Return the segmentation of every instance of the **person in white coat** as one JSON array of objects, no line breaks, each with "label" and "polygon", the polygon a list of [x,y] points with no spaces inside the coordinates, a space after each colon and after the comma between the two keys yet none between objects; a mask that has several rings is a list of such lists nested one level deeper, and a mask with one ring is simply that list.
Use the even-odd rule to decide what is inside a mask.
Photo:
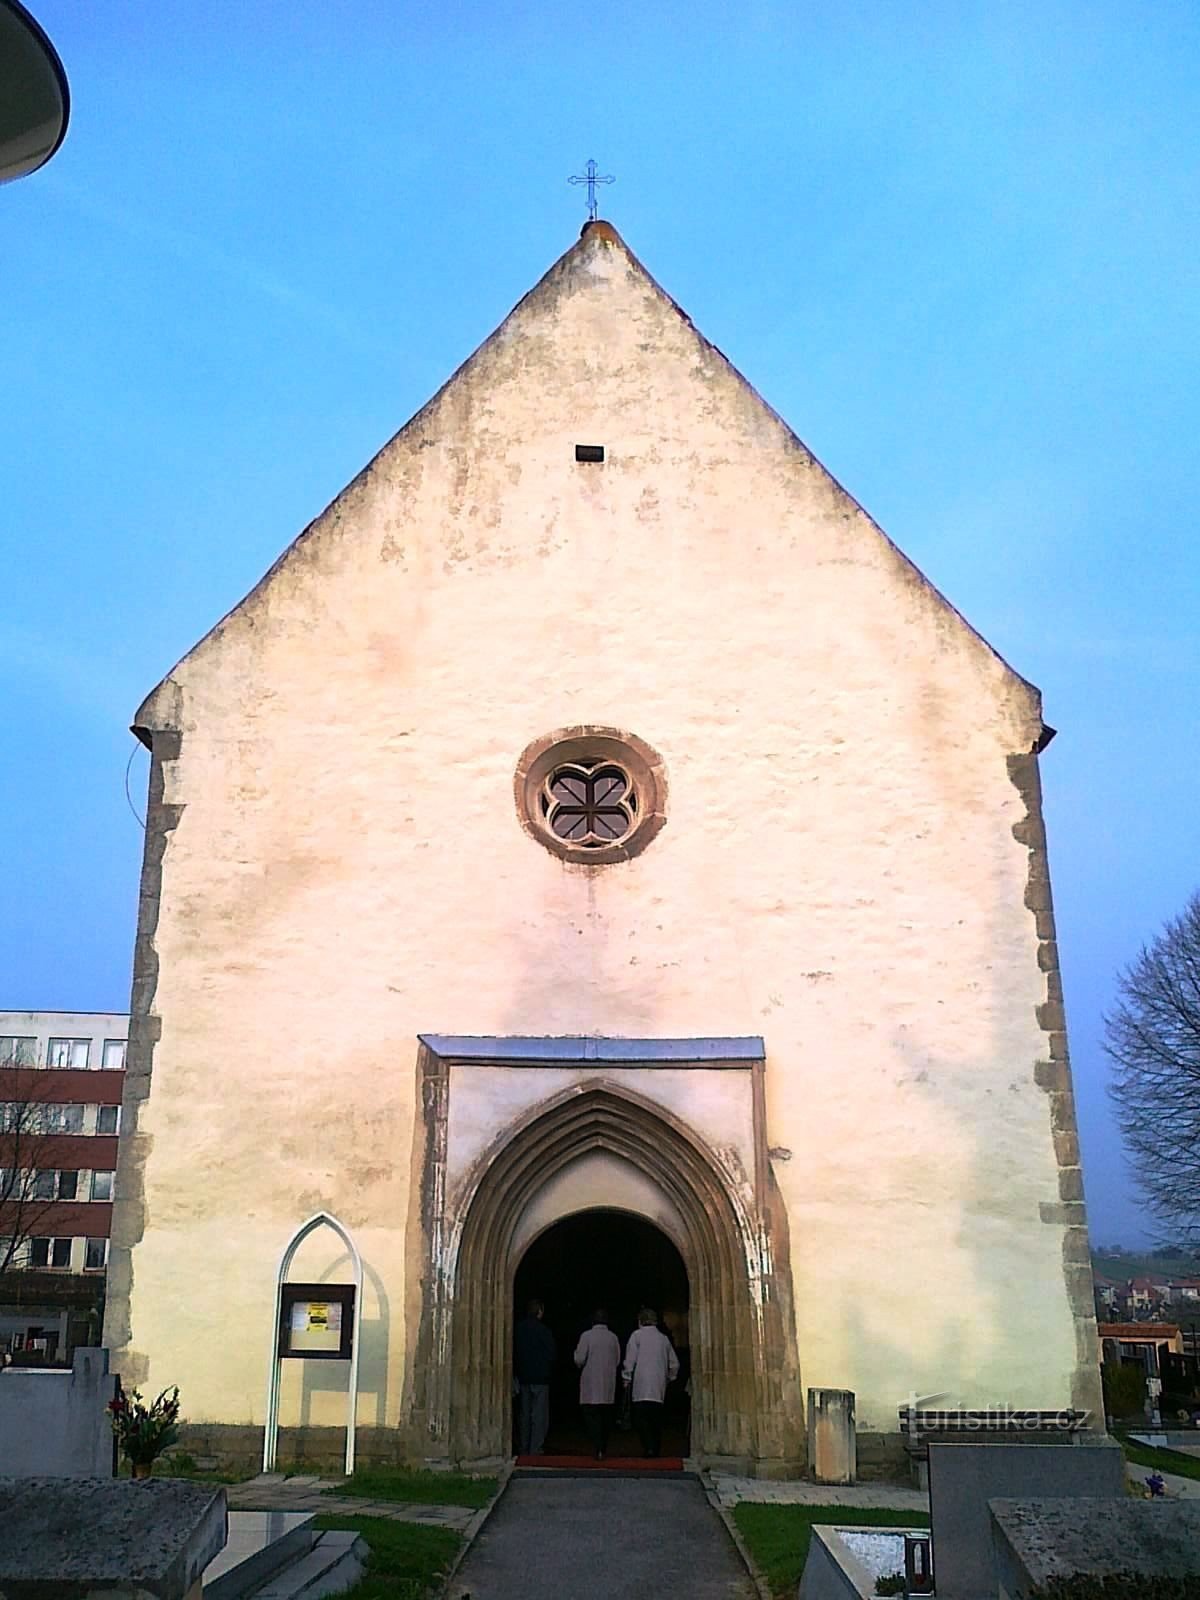
[{"label": "person in white coat", "polygon": [[593,1312],[592,1325],[580,1338],[574,1353],[575,1364],[580,1370],[580,1406],[585,1425],[597,1460],[604,1460],[611,1428],[617,1370],[620,1362],[620,1344],[615,1334],[607,1327],[607,1313],[602,1307]]},{"label": "person in white coat", "polygon": [[632,1386],[631,1398],[635,1422],[645,1457],[654,1458],[661,1453],[663,1408],[666,1387],[680,1372],[679,1362],[671,1342],[658,1328],[656,1311],[644,1307],[639,1313],[639,1325],[628,1341],[623,1368],[624,1381]]}]

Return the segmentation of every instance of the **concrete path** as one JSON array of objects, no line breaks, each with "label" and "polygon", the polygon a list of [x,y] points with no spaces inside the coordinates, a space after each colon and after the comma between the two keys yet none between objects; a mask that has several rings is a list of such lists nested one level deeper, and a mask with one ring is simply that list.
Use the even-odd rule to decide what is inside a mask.
[{"label": "concrete path", "polygon": [[[1193,1479],[1169,1473],[1162,1473],[1167,1497],[1177,1499],[1196,1500],[1200,1499],[1200,1480]],[[1127,1477],[1137,1491],[1144,1493],[1146,1480],[1156,1469],[1127,1462]]]},{"label": "concrete path", "polygon": [[265,1474],[246,1482],[227,1487],[227,1502],[230,1510],[262,1510],[307,1511],[322,1515],[374,1516],[400,1522],[415,1522],[465,1532],[479,1512],[471,1508],[446,1505],[426,1505],[408,1502],[375,1500],[335,1493],[345,1480],[305,1476],[285,1477],[279,1474]]},{"label": "concrete path", "polygon": [[624,1597],[678,1595],[693,1600],[757,1600],[757,1592],[721,1521],[696,1479],[605,1478],[591,1476],[514,1479],[478,1535],[450,1586],[451,1600],[608,1600]]}]

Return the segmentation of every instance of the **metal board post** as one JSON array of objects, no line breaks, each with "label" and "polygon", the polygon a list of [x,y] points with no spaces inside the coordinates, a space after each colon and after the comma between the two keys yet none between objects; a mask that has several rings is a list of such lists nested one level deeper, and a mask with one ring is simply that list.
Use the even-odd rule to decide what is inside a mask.
[{"label": "metal board post", "polygon": [[361,1257],[352,1236],[340,1221],[326,1211],[311,1216],[294,1234],[282,1253],[277,1271],[271,1332],[270,1358],[263,1451],[263,1472],[273,1472],[276,1460],[282,1359],[279,1347],[283,1289],[291,1263],[299,1246],[318,1227],[327,1226],[340,1237],[351,1257],[355,1287],[352,1342],[351,1346],[345,1460],[345,1474],[350,1477],[354,1469],[363,1274]]}]

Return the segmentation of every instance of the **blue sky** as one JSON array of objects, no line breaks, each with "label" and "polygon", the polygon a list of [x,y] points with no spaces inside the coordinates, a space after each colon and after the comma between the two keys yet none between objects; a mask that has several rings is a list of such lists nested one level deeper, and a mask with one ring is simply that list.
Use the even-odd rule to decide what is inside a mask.
[{"label": "blue sky", "polygon": [[617,178],[602,204],[646,265],[922,569],[1016,668],[1041,686],[1057,738],[1043,760],[1052,863],[1094,1239],[1138,1241],[1141,1217],[1106,1110],[1100,1020],[1117,970],[1197,886],[1196,624],[1200,579],[1194,523],[1200,237],[1200,11],[1192,4],[851,3],[418,5],[372,0],[31,2],[66,62],[75,106],[66,146],[43,172],[0,191],[0,258],[4,263],[0,705],[9,778],[0,798],[10,910],[0,929],[0,1005],[88,1009],[126,1006],[141,838],[123,783],[143,809],[146,761],[126,730],[141,697],[443,380],[578,234],[583,200],[564,180],[592,155]]}]

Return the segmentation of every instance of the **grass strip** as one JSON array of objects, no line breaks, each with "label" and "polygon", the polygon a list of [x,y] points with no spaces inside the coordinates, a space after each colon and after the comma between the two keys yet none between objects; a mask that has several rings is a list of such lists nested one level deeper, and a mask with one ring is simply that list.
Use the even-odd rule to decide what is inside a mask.
[{"label": "grass strip", "polygon": [[1137,1465],[1193,1479],[1200,1479],[1200,1459],[1166,1447],[1154,1447],[1145,1445],[1131,1439],[1123,1434],[1117,1434],[1118,1438],[1127,1460]]},{"label": "grass strip", "polygon": [[807,1557],[814,1524],[903,1528],[929,1527],[929,1516],[920,1513],[842,1505],[794,1505],[742,1502],[732,1507],[732,1517],[774,1596],[794,1595]]},{"label": "grass strip", "polygon": [[370,1554],[365,1575],[352,1589],[345,1591],[344,1600],[422,1600],[445,1575],[462,1542],[461,1536],[451,1530],[410,1523],[394,1522],[384,1518],[328,1515],[315,1518],[315,1526],[322,1530],[351,1530],[361,1535],[369,1546]]},{"label": "grass strip", "polygon": [[496,1491],[498,1481],[494,1478],[419,1470],[379,1467],[358,1470],[349,1479],[322,1492],[342,1496],[350,1496],[378,1501],[455,1506],[478,1509],[486,1505]]},{"label": "grass strip", "polygon": [[[152,1474],[153,1478],[176,1478],[224,1486],[239,1484],[257,1476],[257,1472],[253,1470],[200,1469],[188,1458],[161,1457],[153,1463]],[[132,1476],[132,1470],[128,1461],[122,1460],[118,1468],[117,1476],[122,1478]]]}]

